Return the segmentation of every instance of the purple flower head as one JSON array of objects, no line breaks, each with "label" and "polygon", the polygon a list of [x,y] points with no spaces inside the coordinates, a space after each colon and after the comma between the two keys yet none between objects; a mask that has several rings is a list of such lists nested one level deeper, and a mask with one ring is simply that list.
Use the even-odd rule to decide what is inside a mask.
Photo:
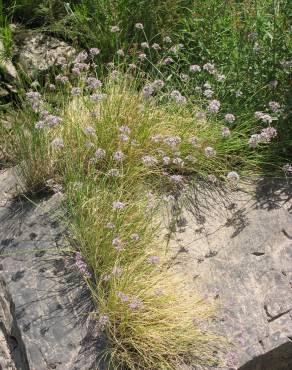
[{"label": "purple flower head", "polygon": [[88,51],[90,51],[91,56],[95,56],[100,54],[100,49],[98,48],[92,48]]},{"label": "purple flower head", "polygon": [[62,120],[63,119],[59,117],[54,115],[48,115],[46,118],[46,123],[47,121],[48,125],[52,126],[56,126],[60,124]]},{"label": "purple flower head", "polygon": [[177,149],[178,146],[181,142],[181,138],[178,136],[166,136],[164,139],[164,143],[171,147],[173,150]]},{"label": "purple flower head", "polygon": [[88,126],[83,129],[83,130],[86,135],[94,135],[96,134],[96,130],[91,126]]},{"label": "purple flower head", "polygon": [[95,157],[98,159],[101,159],[105,157],[106,155],[106,151],[104,149],[100,148],[98,148],[95,153]]},{"label": "purple flower head", "polygon": [[183,177],[180,175],[172,175],[171,174],[170,179],[173,183],[182,183],[183,181]]},{"label": "purple flower head", "polygon": [[237,172],[233,171],[232,171],[227,174],[227,178],[230,182],[234,183],[239,181],[240,177]]},{"label": "purple flower head", "polygon": [[186,102],[186,98],[183,96],[181,94],[178,90],[174,90],[170,93],[170,97],[174,100],[179,104],[185,104]]},{"label": "purple flower head", "polygon": [[193,136],[188,139],[189,143],[190,143],[194,146],[197,146],[198,144],[198,138],[195,136]]},{"label": "purple flower head", "polygon": [[59,149],[64,147],[64,144],[63,140],[59,138],[55,138],[52,142],[53,143],[51,143],[54,148]]},{"label": "purple flower head", "polygon": [[201,67],[198,65],[191,65],[189,69],[191,73],[192,72],[195,73],[196,72],[200,72],[201,71]]},{"label": "purple flower head", "polygon": [[129,296],[124,293],[119,291],[118,293],[117,291],[117,297],[120,298],[121,301],[124,302],[128,302],[130,300]]},{"label": "purple flower head", "polygon": [[113,158],[117,161],[122,161],[124,157],[124,153],[123,152],[119,150],[120,151],[116,151],[113,155]]},{"label": "purple flower head", "polygon": [[211,98],[213,96],[214,92],[214,91],[210,89],[206,89],[203,94],[204,94],[204,96],[208,97],[206,98]]},{"label": "purple flower head", "polygon": [[155,90],[154,89],[153,85],[152,84],[148,84],[144,86],[142,91],[144,96],[144,97],[148,97],[152,96]]},{"label": "purple flower head", "polygon": [[115,237],[112,241],[112,245],[114,246],[117,251],[121,251],[123,248],[122,242],[120,238],[119,237]]},{"label": "purple flower head", "polygon": [[221,133],[223,138],[229,137],[230,135],[230,129],[227,127],[222,127]]},{"label": "purple flower head", "polygon": [[95,94],[90,95],[90,100],[94,102],[100,101],[104,99],[107,95],[107,94],[102,93],[96,94],[98,93],[93,93]]},{"label": "purple flower head", "polygon": [[276,137],[277,135],[277,130],[273,127],[269,127],[262,129],[262,130],[260,134],[261,137],[263,142],[269,142],[271,139]]},{"label": "purple flower head", "polygon": [[142,304],[141,300],[137,298],[134,298],[129,305],[129,307],[131,310],[135,310],[139,308]]},{"label": "purple flower head", "polygon": [[162,159],[164,165],[168,165],[170,163],[171,159],[169,156],[164,156]]},{"label": "purple flower head", "polygon": [[56,81],[60,81],[62,83],[67,83],[69,80],[67,76],[61,75],[60,74],[56,76],[55,79]]},{"label": "purple flower head", "polygon": [[86,79],[87,85],[88,87],[92,89],[100,88],[102,86],[102,82],[98,79],[94,77],[89,77]]},{"label": "purple flower head", "polygon": [[91,278],[92,276],[91,272],[89,270],[87,265],[82,256],[80,252],[76,252],[75,255],[75,264],[76,266],[83,275],[87,278]]},{"label": "purple flower head", "polygon": [[74,96],[76,96],[80,94],[81,92],[81,88],[77,87],[73,87],[71,90],[71,94]]},{"label": "purple flower head", "polygon": [[119,131],[122,133],[129,134],[131,133],[131,131],[130,127],[126,125],[123,125],[119,127]]},{"label": "purple flower head", "polygon": [[25,94],[27,98],[31,101],[35,101],[41,99],[41,94],[35,91],[30,91]]},{"label": "purple flower head", "polygon": [[280,108],[281,107],[279,103],[274,101],[270,101],[269,104],[269,108],[270,108],[272,112],[277,113],[279,112]]},{"label": "purple flower head", "polygon": [[208,158],[216,155],[216,150],[215,152],[214,148],[210,147],[206,147],[204,150],[205,156]]},{"label": "purple flower head", "polygon": [[248,141],[249,146],[254,148],[255,147],[259,144],[258,143],[262,142],[262,138],[260,134],[255,134],[251,135],[251,136]]},{"label": "purple flower head", "polygon": [[215,74],[216,70],[215,66],[214,65],[210,63],[207,63],[203,65],[203,69],[210,73],[211,74]]},{"label": "purple flower head", "polygon": [[139,234],[135,233],[134,233],[130,235],[131,240],[136,241],[138,241],[140,238]]},{"label": "purple flower head", "polygon": [[153,88],[159,90],[157,89],[161,89],[163,88],[165,84],[163,80],[155,80],[152,84]]},{"label": "purple flower head", "polygon": [[120,174],[118,169],[114,168],[110,169],[108,172],[108,176],[114,177],[118,177]]},{"label": "purple flower head", "polygon": [[122,133],[122,134],[119,135],[119,140],[123,142],[125,142],[129,141],[129,136],[127,136],[127,135]]},{"label": "purple flower head", "polygon": [[114,201],[112,205],[113,209],[117,210],[121,210],[125,208],[125,204],[123,202],[119,201]]},{"label": "purple flower head", "polygon": [[221,105],[219,101],[217,100],[214,100],[210,101],[210,102],[208,106],[208,111],[212,113],[218,113]]},{"label": "purple flower head", "polygon": [[163,60],[163,64],[168,65],[172,64],[174,61],[171,57],[167,57]]},{"label": "purple flower head", "polygon": [[109,316],[107,315],[101,315],[99,318],[99,324],[103,329],[109,322]]},{"label": "purple flower head", "polygon": [[88,57],[88,55],[86,51],[83,51],[79,53],[74,60],[74,63],[80,63],[85,61]]},{"label": "purple flower head", "polygon": [[147,57],[148,56],[144,53],[139,53],[138,58],[138,59],[142,61],[143,59],[144,61]]},{"label": "purple flower head", "polygon": [[226,121],[230,123],[234,122],[235,120],[235,116],[233,114],[229,113],[227,113],[224,118],[225,118]]},{"label": "purple flower head", "polygon": [[141,158],[143,163],[147,166],[149,167],[153,166],[158,163],[157,159],[156,158],[152,156],[146,155]]}]

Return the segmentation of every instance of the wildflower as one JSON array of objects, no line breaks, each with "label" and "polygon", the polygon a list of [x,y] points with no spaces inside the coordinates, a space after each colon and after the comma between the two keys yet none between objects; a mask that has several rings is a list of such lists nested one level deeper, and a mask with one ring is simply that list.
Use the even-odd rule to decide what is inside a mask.
[{"label": "wildflower", "polygon": [[158,162],[156,158],[148,155],[144,156],[141,158],[143,163],[147,166],[149,167],[154,165],[158,163],[156,162]]},{"label": "wildflower", "polygon": [[41,99],[41,97],[40,93],[39,93],[35,91],[30,91],[25,94],[27,98],[31,101],[35,101]]},{"label": "wildflower", "polygon": [[90,135],[94,135],[96,134],[96,130],[91,126],[88,126],[83,129],[83,130],[85,134]]},{"label": "wildflower", "polygon": [[161,48],[159,44],[157,43],[153,43],[152,46],[153,49],[157,51],[161,50]]},{"label": "wildflower", "polygon": [[135,297],[129,305],[129,309],[130,308],[133,310],[138,309],[141,305],[142,303],[140,299],[136,298]]},{"label": "wildflower", "polygon": [[100,101],[104,99],[107,95],[108,94],[100,93],[95,93],[90,95],[90,100],[94,102]]},{"label": "wildflower", "polygon": [[72,73],[78,76],[81,74],[81,70],[77,67],[73,67],[72,69]]},{"label": "wildflower", "polygon": [[48,115],[46,118],[47,123],[52,126],[56,126],[61,123],[62,119],[62,118],[59,117],[54,115]]},{"label": "wildflower", "polygon": [[114,177],[118,177],[120,174],[118,169],[114,168],[112,169],[110,169],[107,174],[108,174],[108,176]]},{"label": "wildflower", "polygon": [[255,134],[251,135],[251,136],[248,141],[249,146],[254,148],[255,147],[262,141],[262,138],[260,134]]},{"label": "wildflower", "polygon": [[214,148],[210,147],[206,147],[204,150],[206,158],[207,157],[208,158],[216,155],[216,150],[215,152]]},{"label": "wildflower", "polygon": [[195,136],[193,136],[189,138],[188,141],[190,143],[194,146],[197,146],[198,144],[198,138]]},{"label": "wildflower", "polygon": [[219,101],[217,100],[213,100],[209,102],[208,108],[209,112],[214,113],[218,113],[219,109],[220,109],[220,105],[221,105]]},{"label": "wildflower", "polygon": [[149,97],[154,93],[154,89],[153,85],[149,84],[147,85],[145,85],[142,91],[144,96],[145,97]]},{"label": "wildflower", "polygon": [[54,91],[56,88],[54,84],[49,84],[49,89],[50,91]]},{"label": "wildflower", "polygon": [[122,274],[123,270],[121,267],[117,266],[115,266],[112,270],[112,274],[119,277]]},{"label": "wildflower", "polygon": [[125,205],[123,202],[119,201],[114,201],[112,205],[113,209],[119,210],[124,209]]},{"label": "wildflower", "polygon": [[65,83],[69,81],[68,77],[63,75],[60,75],[60,74],[56,76],[55,79],[57,81],[61,81],[59,82]]},{"label": "wildflower", "polygon": [[167,136],[164,138],[164,142],[173,149],[176,149],[179,144],[181,143],[181,138],[178,136]]},{"label": "wildflower", "polygon": [[217,81],[221,82],[225,80],[226,78],[227,77],[223,74],[216,74],[216,77]]},{"label": "wildflower", "polygon": [[269,124],[273,121],[273,119],[269,114],[261,112],[262,111],[256,111],[254,115],[255,115],[255,118],[259,119],[266,123],[270,123]]},{"label": "wildflower", "polygon": [[119,237],[115,237],[112,241],[112,245],[114,246],[117,251],[121,251],[123,248],[121,240]]},{"label": "wildflower", "polygon": [[128,136],[125,134],[120,134],[119,136],[119,140],[123,142],[125,142],[129,141],[129,136]]},{"label": "wildflower", "polygon": [[43,129],[45,126],[45,122],[41,120],[42,121],[38,121],[35,125],[35,128],[38,129]]},{"label": "wildflower", "polygon": [[203,87],[206,89],[211,89],[212,86],[211,85],[209,82],[205,82],[207,83],[204,83]]},{"label": "wildflower", "polygon": [[170,57],[166,57],[163,61],[164,64],[167,65],[171,64],[175,61]]},{"label": "wildflower", "polygon": [[211,98],[213,96],[214,92],[214,91],[210,89],[206,89],[204,92],[204,94],[207,98]]},{"label": "wildflower", "polygon": [[108,229],[112,229],[116,226],[111,222],[108,222],[105,227]]},{"label": "wildflower", "polygon": [[88,57],[88,55],[86,51],[83,51],[79,53],[74,60],[74,63],[80,63],[85,61]]},{"label": "wildflower", "polygon": [[223,138],[224,137],[225,138],[230,136],[230,131],[228,127],[222,127],[221,133]]},{"label": "wildflower", "polygon": [[170,163],[171,159],[170,157],[166,156],[165,156],[162,158],[163,164],[168,165]]},{"label": "wildflower", "polygon": [[149,48],[149,44],[146,42],[142,42],[141,45],[142,48],[144,49]]},{"label": "wildflower", "polygon": [[163,42],[168,43],[172,43],[172,39],[168,36],[166,36],[163,38]]},{"label": "wildflower", "polygon": [[148,262],[151,264],[158,264],[160,261],[160,257],[158,256],[151,256],[148,258]]},{"label": "wildflower", "polygon": [[116,33],[120,32],[120,30],[119,26],[111,26],[110,30],[112,33]]},{"label": "wildflower", "polygon": [[121,56],[119,57],[124,57],[125,55],[124,51],[122,49],[118,49],[120,50],[117,50],[117,55]]},{"label": "wildflower", "polygon": [[183,177],[180,175],[171,175],[170,178],[171,181],[175,183],[182,183],[183,181]]},{"label": "wildflower", "polygon": [[106,151],[104,149],[100,148],[98,148],[95,153],[95,157],[98,159],[101,159],[105,157],[106,155]]},{"label": "wildflower", "polygon": [[272,112],[276,113],[279,112],[280,108],[280,104],[279,103],[274,101],[270,101],[268,105]]},{"label": "wildflower", "polygon": [[124,153],[121,151],[117,151],[113,154],[113,158],[117,161],[122,161],[122,160],[124,157]]},{"label": "wildflower", "polygon": [[91,56],[95,56],[100,54],[100,49],[98,48],[92,48],[88,51],[90,51]]},{"label": "wildflower", "polygon": [[136,241],[138,241],[140,238],[139,234],[135,233],[134,233],[130,235],[131,240]]},{"label": "wildflower", "polygon": [[207,63],[203,65],[203,69],[210,73],[211,74],[215,74],[216,70],[215,66],[214,65],[210,63]]},{"label": "wildflower", "polygon": [[81,93],[81,89],[78,87],[73,87],[71,90],[71,94],[74,96],[76,96],[80,94]]},{"label": "wildflower", "polygon": [[89,270],[87,265],[83,259],[83,258],[80,252],[76,252],[75,257],[75,264],[82,274],[87,278],[91,278],[92,275],[90,271]]},{"label": "wildflower", "polygon": [[292,173],[292,164],[285,164],[286,165],[283,165],[282,169],[284,173],[285,171],[286,175],[288,173]]},{"label": "wildflower", "polygon": [[276,137],[277,135],[277,130],[273,127],[269,127],[262,129],[262,130],[260,134],[262,141],[267,142],[269,142],[271,139]]},{"label": "wildflower", "polygon": [[178,158],[174,158],[172,162],[174,162],[172,163],[182,167],[184,166],[184,161],[180,158],[176,157]]},{"label": "wildflower", "polygon": [[94,89],[98,88],[102,86],[102,82],[98,79],[94,77],[89,77],[86,79],[87,85],[88,87]]},{"label": "wildflower", "polygon": [[193,73],[196,72],[200,72],[201,71],[201,67],[198,65],[191,65],[189,69],[191,73],[192,71]]},{"label": "wildflower", "polygon": [[139,53],[138,55],[138,59],[143,60],[145,60],[147,57],[145,53]]},{"label": "wildflower", "polygon": [[101,327],[104,328],[109,322],[109,316],[107,315],[102,315],[99,317],[99,321],[98,321]]},{"label": "wildflower", "polygon": [[131,132],[131,128],[130,130],[129,126],[125,125],[123,125],[119,127],[119,131],[122,133],[125,133],[130,134]]},{"label": "wildflower", "polygon": [[165,84],[163,80],[158,80],[160,79],[156,80],[152,83],[152,87],[155,89],[161,89],[163,88]]},{"label": "wildflower", "polygon": [[136,23],[135,26],[135,28],[142,30],[144,29],[144,27],[142,23]]},{"label": "wildflower", "polygon": [[229,113],[227,113],[224,118],[225,118],[226,121],[230,123],[234,122],[235,120],[235,116],[233,114]]},{"label": "wildflower", "polygon": [[227,178],[229,181],[234,183],[235,182],[239,181],[240,177],[237,172],[233,171],[232,171],[227,174]]},{"label": "wildflower", "polygon": [[129,68],[133,70],[135,70],[137,67],[137,65],[133,63],[131,63],[130,65],[129,63]]},{"label": "wildflower", "polygon": [[181,94],[178,90],[174,90],[170,93],[170,97],[175,100],[178,104],[185,104],[186,102],[186,98],[183,96]]},{"label": "wildflower", "polygon": [[118,292],[117,295],[117,297],[121,299],[122,302],[128,302],[130,298],[128,297],[130,296],[128,296],[122,292]]},{"label": "wildflower", "polygon": [[183,82],[188,82],[190,78],[189,75],[185,74],[181,74],[180,77]]}]

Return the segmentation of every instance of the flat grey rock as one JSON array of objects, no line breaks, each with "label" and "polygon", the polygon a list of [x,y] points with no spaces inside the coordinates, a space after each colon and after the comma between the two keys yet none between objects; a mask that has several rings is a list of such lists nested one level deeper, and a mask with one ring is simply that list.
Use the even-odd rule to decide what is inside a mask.
[{"label": "flat grey rock", "polygon": [[22,198],[13,198],[15,181],[10,173],[2,173],[0,177],[1,195],[4,200],[0,208],[0,353],[3,353],[0,362],[3,369],[43,370],[47,369],[68,370],[82,370],[97,369],[97,357],[101,343],[97,336],[98,332],[95,322],[89,318],[89,314],[94,308],[87,288],[68,253],[66,253],[67,247],[64,237],[65,231],[60,220],[60,194],[46,195],[31,202]]},{"label": "flat grey rock", "polygon": [[213,188],[200,184],[181,199],[173,208],[181,207],[182,211],[170,240],[170,261],[173,271],[183,275],[189,290],[200,290],[202,295],[213,301],[218,302],[220,307],[216,318],[208,325],[209,329],[227,338],[230,344],[228,351],[219,353],[221,364],[207,369],[274,370],[292,370],[292,364],[292,184],[287,180],[282,183],[267,179],[256,184],[232,191],[225,189]]}]

